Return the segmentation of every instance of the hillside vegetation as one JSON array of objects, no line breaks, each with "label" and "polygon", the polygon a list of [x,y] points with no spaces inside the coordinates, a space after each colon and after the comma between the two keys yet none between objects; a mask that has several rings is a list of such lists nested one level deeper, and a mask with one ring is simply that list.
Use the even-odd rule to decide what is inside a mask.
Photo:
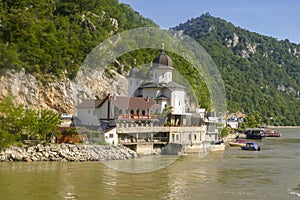
[{"label": "hillside vegetation", "polygon": [[260,124],[287,125],[300,125],[300,45],[289,42],[289,40],[279,41],[277,39],[257,34],[235,26],[219,18],[213,17],[206,13],[199,17],[188,21],[173,28],[175,30],[180,31],[198,41],[204,47],[214,60],[220,71],[225,83],[228,107],[229,112],[243,111],[247,114],[252,114],[259,113],[260,117]]},{"label": "hillside vegetation", "polygon": [[[53,77],[59,79],[66,76],[73,81],[83,61],[93,48],[104,40],[117,33],[134,28],[142,27],[157,26],[152,20],[144,18],[130,7],[115,0],[64,0],[34,1],[22,0],[17,1],[4,0],[0,2],[0,75],[8,69],[20,70],[24,68],[27,73],[34,74],[37,79],[44,83],[53,81]],[[229,112],[241,111],[250,114],[260,112],[261,124],[286,125],[300,125],[299,87],[300,46],[291,43],[287,40],[281,41],[244,30],[218,18],[206,14],[179,25],[173,29],[182,31],[196,40],[207,50],[214,60],[220,71],[225,82]],[[208,90],[196,70],[191,67],[187,61],[176,55],[168,52],[172,58],[176,69],[187,79],[198,99],[200,105],[210,110],[211,106]],[[137,64],[150,63],[159,51],[152,49],[141,49],[122,56],[118,58],[119,62],[112,66],[115,70],[107,70],[105,75],[114,79],[114,72],[125,74],[133,64],[133,60],[137,59]]]},{"label": "hillside vegetation", "polygon": [[[29,73],[34,74],[41,82],[46,83],[53,80],[53,77],[60,79],[66,75],[69,79],[74,79],[83,61],[93,48],[106,39],[113,35],[122,31],[140,27],[157,27],[157,25],[149,19],[145,19],[129,6],[124,4],[120,4],[117,0],[84,0],[32,1],[23,0],[19,1],[0,1],[0,73],[8,69],[12,69],[19,70],[23,68]],[[141,49],[126,54],[117,59],[120,61],[113,64],[106,72],[107,77],[113,79],[116,72],[124,75],[130,70],[134,60],[137,60],[137,65],[141,66],[145,63],[150,63],[160,51],[157,49]],[[207,108],[211,107],[208,92],[202,80],[197,78],[196,70],[191,67],[187,68],[189,63],[178,56],[168,52],[172,58],[175,66],[179,72],[185,75],[188,80],[192,83],[201,105]],[[150,69],[142,69],[147,72]]]},{"label": "hillside vegetation", "polygon": [[12,1],[8,0],[1,0],[0,5],[0,70],[25,68],[27,72],[32,73],[44,80],[46,74],[50,74],[59,77],[65,74],[71,79],[75,77],[82,62],[88,53],[103,40],[118,32],[138,27],[151,26],[157,26],[150,20],[144,18],[127,5],[123,4],[119,4],[117,0],[59,0],[41,1],[35,0],[31,1],[25,0]]}]

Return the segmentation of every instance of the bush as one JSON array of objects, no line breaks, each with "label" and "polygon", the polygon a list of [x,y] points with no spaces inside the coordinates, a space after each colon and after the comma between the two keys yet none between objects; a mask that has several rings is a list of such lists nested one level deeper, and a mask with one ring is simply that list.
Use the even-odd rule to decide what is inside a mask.
[{"label": "bush", "polygon": [[221,131],[221,138],[227,137],[229,135],[230,131],[231,130],[227,127],[224,127]]}]

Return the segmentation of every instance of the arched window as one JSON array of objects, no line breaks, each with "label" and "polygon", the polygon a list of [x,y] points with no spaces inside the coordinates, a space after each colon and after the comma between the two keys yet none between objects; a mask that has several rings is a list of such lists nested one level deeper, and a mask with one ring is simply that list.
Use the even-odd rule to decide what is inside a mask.
[{"label": "arched window", "polygon": [[133,118],[134,118],[134,110],[132,108],[130,111],[130,117]]}]

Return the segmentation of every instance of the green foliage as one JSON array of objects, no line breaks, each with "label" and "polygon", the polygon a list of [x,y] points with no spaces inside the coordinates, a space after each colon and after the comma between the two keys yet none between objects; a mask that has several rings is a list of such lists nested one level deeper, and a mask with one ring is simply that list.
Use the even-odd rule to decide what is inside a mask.
[{"label": "green foliage", "polygon": [[230,128],[229,128],[225,126],[226,127],[222,128],[221,133],[221,138],[223,138],[228,136],[230,132]]},{"label": "green foliage", "polygon": [[56,129],[60,123],[60,116],[56,113],[50,110],[45,110],[37,111],[27,108],[22,105],[15,105],[14,100],[12,96],[6,96],[0,103],[0,147],[4,147],[16,142],[19,142],[27,139],[34,138],[38,138],[45,142],[47,133],[56,133]]},{"label": "green foliage", "polygon": [[56,132],[57,128],[61,121],[61,119],[60,115],[51,110],[44,109],[37,112],[37,113],[39,117],[38,119],[38,123],[36,128],[36,132],[41,136],[39,137],[43,140],[46,140],[47,134],[51,133],[56,134]]},{"label": "green foliage", "polygon": [[1,1],[0,6],[0,71],[4,69],[17,69],[24,68],[29,72],[43,76],[45,74],[52,74],[59,78],[65,73],[69,78],[74,79],[84,59],[91,50],[101,42],[117,32],[139,27],[150,26],[156,26],[151,20],[143,18],[128,5],[119,4],[117,0],[78,0],[72,1],[68,0],[48,1]]},{"label": "green foliage", "polygon": [[21,66],[19,61],[18,58],[18,54],[15,47],[6,45],[0,43],[0,74],[6,69],[8,68],[13,69],[19,70]]},{"label": "green foliage", "polygon": [[170,122],[170,115],[172,114],[173,108],[172,106],[166,106],[163,110],[158,116],[159,121],[161,122],[159,123],[165,124],[169,124]]},{"label": "green foliage", "polygon": [[[53,76],[60,78],[66,75],[69,79],[74,79],[83,61],[93,48],[101,42],[116,33],[133,28],[149,26],[157,26],[152,20],[146,19],[127,5],[121,4],[116,0],[76,0],[40,1],[36,0],[30,1],[9,1],[5,0],[0,2],[0,74],[7,69],[13,69],[18,70],[22,68],[33,74],[45,84],[49,81],[47,77]],[[213,17],[207,13],[198,18],[192,19],[174,28],[176,30],[183,30],[185,34],[190,36],[199,42],[209,53],[221,72],[225,85],[229,112],[239,111],[249,114],[255,111],[260,113],[262,120],[261,124],[286,125],[300,125],[300,91],[300,62],[299,58],[300,46],[292,43],[287,40],[281,41],[244,30],[231,24],[222,19]],[[208,90],[201,77],[185,60],[178,56],[168,52],[174,62],[174,66],[184,77],[193,88],[187,93],[194,93],[200,105],[208,110],[212,107]],[[132,65],[133,59],[137,59],[137,65],[151,62],[156,50],[139,50],[118,58],[120,65],[114,65],[114,70],[124,75]],[[16,128],[14,137],[18,138],[22,136],[23,132]],[[107,76],[114,77],[114,72],[108,68],[105,72]],[[16,124],[28,123],[17,119]],[[13,112],[26,112],[17,109]]]},{"label": "green foliage", "polygon": [[254,112],[260,113],[261,119],[260,124],[287,125],[300,125],[300,101],[300,62],[299,57],[300,45],[291,43],[288,40],[280,41],[270,37],[260,35],[235,26],[219,18],[212,17],[208,12],[200,17],[189,20],[185,23],[179,25],[173,30],[183,30],[184,34],[189,35],[200,43],[207,51],[213,59],[217,66],[221,74],[225,84],[228,108],[229,112],[235,112],[240,111],[249,115]]},{"label": "green foliage", "polygon": [[259,113],[258,112],[254,112],[250,114],[245,117],[243,122],[241,123],[240,127],[244,129],[247,128],[256,128],[261,126],[262,119]]},{"label": "green foliage", "polygon": [[0,148],[3,148],[8,147],[12,144],[15,143],[16,140],[14,135],[9,133],[4,130],[0,130]]}]

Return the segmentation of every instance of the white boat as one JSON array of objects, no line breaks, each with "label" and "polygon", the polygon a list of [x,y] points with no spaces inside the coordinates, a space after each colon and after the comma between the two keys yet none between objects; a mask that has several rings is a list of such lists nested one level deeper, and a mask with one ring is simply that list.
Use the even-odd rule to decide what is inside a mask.
[{"label": "white boat", "polygon": [[246,146],[246,145],[245,141],[246,142],[245,140],[238,139],[234,142],[228,142],[229,146],[241,147]]}]

